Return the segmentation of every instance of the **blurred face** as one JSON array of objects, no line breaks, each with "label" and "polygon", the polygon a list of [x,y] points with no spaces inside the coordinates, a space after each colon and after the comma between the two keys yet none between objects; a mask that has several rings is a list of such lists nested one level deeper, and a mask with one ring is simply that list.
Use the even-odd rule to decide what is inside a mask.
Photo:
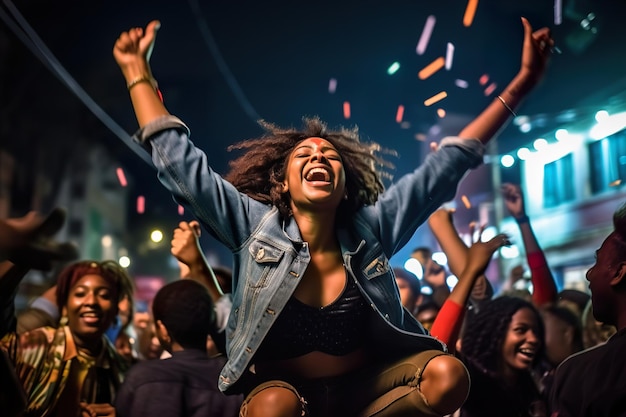
[{"label": "blurred face", "polygon": [[615,245],[613,242],[613,233],[603,242],[601,247],[596,253],[596,263],[587,271],[586,278],[589,282],[589,287],[591,291],[591,297],[594,317],[601,322],[609,324],[614,324],[613,299],[614,294],[610,281],[619,274],[619,264],[616,259],[615,250]]},{"label": "blurred face", "polygon": [[555,366],[561,363],[561,362],[575,351],[572,345],[573,330],[569,325],[559,318],[548,312],[543,313],[543,318],[545,330],[545,349],[546,355],[550,363]]},{"label": "blurred face", "polygon": [[430,331],[439,310],[429,308],[419,312],[415,318],[422,324],[424,328]]},{"label": "blurred face", "polygon": [[159,359],[164,350],[157,336],[155,324],[151,314],[146,312],[146,313],[138,313],[137,322],[141,325],[136,328],[137,336],[137,349],[141,359]]},{"label": "blurred face", "polygon": [[128,297],[124,297],[123,299],[119,301],[118,306],[118,316],[120,320],[121,327],[125,326],[129,323],[130,319],[131,311],[132,307],[130,299]]},{"label": "blurred face", "polygon": [[528,308],[522,308],[513,315],[508,328],[502,348],[502,356],[505,374],[513,374],[519,371],[529,369],[533,362],[541,345],[538,329],[539,327],[538,318],[532,310]]},{"label": "blurred face", "polygon": [[409,284],[405,279],[396,278],[396,282],[400,293],[401,304],[409,311],[413,313],[417,299],[417,295],[413,293]]},{"label": "blurred face", "polygon": [[101,336],[112,324],[117,313],[117,294],[107,281],[99,275],[89,274],[80,278],[70,290],[66,304],[64,308],[64,313],[68,319],[68,324],[78,346],[87,346],[93,343],[99,343]]},{"label": "blurred face", "polygon": [[308,138],[296,145],[289,158],[283,190],[290,194],[292,207],[294,211],[315,207],[326,207],[334,209],[338,206],[345,194],[345,174],[341,157],[335,147],[329,142],[320,138]]},{"label": "blurred face", "polygon": [[431,253],[423,250],[415,250],[411,255],[411,257],[418,260],[424,269],[428,262],[431,258]]},{"label": "blurred face", "polygon": [[115,347],[117,351],[127,362],[132,363],[135,358],[133,347],[134,340],[126,333],[122,330],[115,341]]}]

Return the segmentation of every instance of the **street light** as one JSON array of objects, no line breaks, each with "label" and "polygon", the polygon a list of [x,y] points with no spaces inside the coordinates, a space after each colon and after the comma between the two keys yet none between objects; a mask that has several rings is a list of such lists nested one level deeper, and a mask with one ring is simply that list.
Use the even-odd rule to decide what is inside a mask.
[{"label": "street light", "polygon": [[163,238],[163,234],[160,230],[156,229],[152,231],[150,235],[150,238],[152,242],[157,243],[161,242]]}]

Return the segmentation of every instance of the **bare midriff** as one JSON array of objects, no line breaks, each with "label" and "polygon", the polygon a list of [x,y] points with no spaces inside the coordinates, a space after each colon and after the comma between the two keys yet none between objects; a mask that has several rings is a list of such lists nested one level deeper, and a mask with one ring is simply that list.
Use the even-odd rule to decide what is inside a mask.
[{"label": "bare midriff", "polygon": [[360,349],[342,356],[331,355],[318,351],[314,351],[298,357],[284,360],[268,361],[255,364],[255,372],[260,375],[266,372],[272,373],[292,375],[296,377],[308,379],[332,377],[345,374],[363,367],[368,362],[368,357],[364,349]]}]

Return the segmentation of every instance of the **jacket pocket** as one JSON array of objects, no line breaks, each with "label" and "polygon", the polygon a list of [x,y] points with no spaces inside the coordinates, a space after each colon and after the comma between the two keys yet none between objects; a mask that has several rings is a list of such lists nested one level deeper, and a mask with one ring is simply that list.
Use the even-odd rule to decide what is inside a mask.
[{"label": "jacket pocket", "polygon": [[390,273],[390,266],[387,257],[383,254],[373,260],[364,267],[363,273],[368,280]]},{"label": "jacket pocket", "polygon": [[246,278],[247,286],[253,288],[261,288],[267,286],[267,278],[270,274],[272,270],[276,270],[280,261],[284,255],[284,250],[271,245],[267,242],[258,240],[251,243],[249,247],[249,251],[251,259],[246,272]]}]

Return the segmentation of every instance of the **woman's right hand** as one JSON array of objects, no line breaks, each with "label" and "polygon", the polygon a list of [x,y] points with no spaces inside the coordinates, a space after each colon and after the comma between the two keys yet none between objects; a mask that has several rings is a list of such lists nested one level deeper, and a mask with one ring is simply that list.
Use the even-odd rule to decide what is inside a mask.
[{"label": "woman's right hand", "polygon": [[511,242],[506,234],[499,234],[487,242],[477,241],[470,247],[467,258],[467,262],[464,273],[468,273],[468,275],[477,276],[483,275],[495,251],[504,246],[509,246]]}]

